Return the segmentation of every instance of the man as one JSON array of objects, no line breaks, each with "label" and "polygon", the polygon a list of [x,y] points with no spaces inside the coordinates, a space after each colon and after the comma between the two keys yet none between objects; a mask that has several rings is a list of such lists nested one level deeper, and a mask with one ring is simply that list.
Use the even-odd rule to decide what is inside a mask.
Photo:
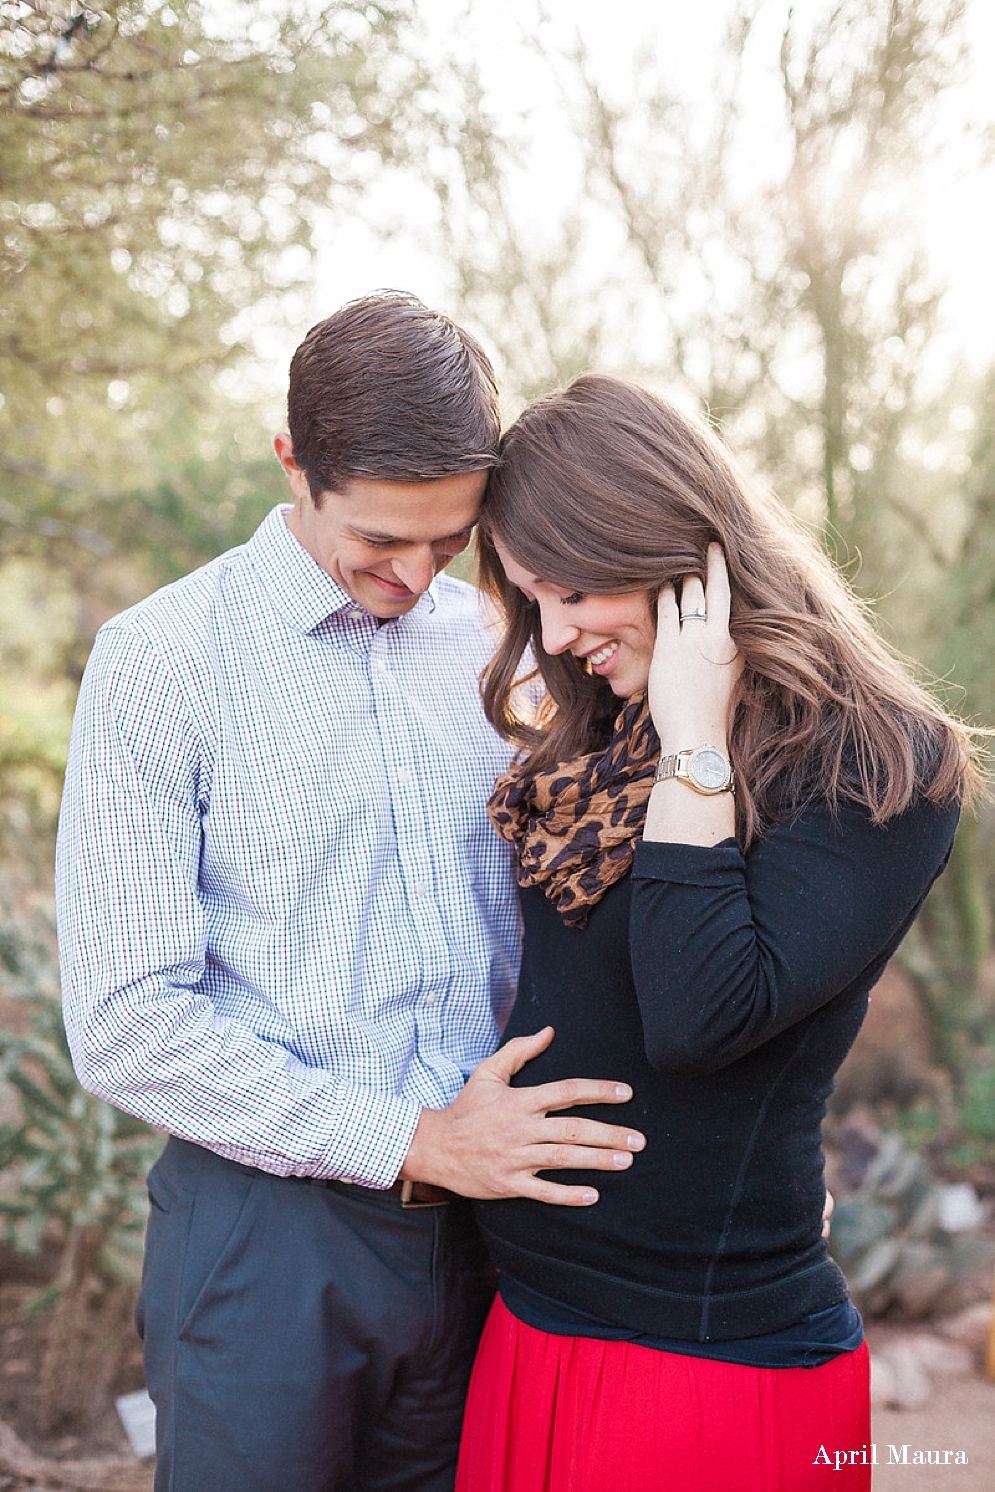
[{"label": "man", "polygon": [[157,1405],[157,1489],[173,1492],[294,1492],[451,1487],[465,1382],[490,1285],[465,1197],[527,1195],[552,1203],[590,1205],[597,1191],[540,1178],[537,1171],[626,1167],[641,1135],[561,1112],[575,1105],[627,1102],[630,1090],[598,1080],[513,1088],[508,1080],[552,1038],[548,1031],[491,1054],[514,988],[519,939],[510,868],[483,806],[508,753],[483,721],[475,682],[490,648],[473,591],[438,572],[468,543],[499,436],[491,366],[474,339],[412,297],[387,292],[350,304],[311,331],[291,362],[288,432],[274,442],[294,503],[270,514],[249,542],[127,611],[101,630],[80,692],[60,828],[58,891],[67,1030],[82,1083],[172,1136],[149,1179],[151,1211],[139,1312],[150,1392]]}]

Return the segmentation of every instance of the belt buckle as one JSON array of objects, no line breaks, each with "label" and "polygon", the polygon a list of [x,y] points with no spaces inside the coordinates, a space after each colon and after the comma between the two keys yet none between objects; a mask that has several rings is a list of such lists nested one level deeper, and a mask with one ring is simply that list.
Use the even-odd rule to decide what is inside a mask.
[{"label": "belt buckle", "polygon": [[411,1210],[444,1206],[448,1205],[448,1199],[445,1198],[433,1201],[422,1201],[414,1199],[414,1189],[417,1183],[409,1179],[401,1181],[400,1198],[400,1204],[403,1209]]}]

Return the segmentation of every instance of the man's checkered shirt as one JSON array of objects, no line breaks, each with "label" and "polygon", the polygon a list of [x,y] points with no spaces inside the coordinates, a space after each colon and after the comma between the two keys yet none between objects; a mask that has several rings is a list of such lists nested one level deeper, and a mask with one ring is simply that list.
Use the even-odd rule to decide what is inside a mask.
[{"label": "man's checkered shirt", "polygon": [[75,721],[60,826],[57,885],[66,1023],[77,1071],[85,1087],[135,1115],[231,1159],[280,1174],[339,1176],[377,1187],[394,1181],[422,1108],[447,1105],[477,1062],[492,1051],[514,992],[520,929],[508,850],[488,826],[484,801],[509,752],[483,719],[476,683],[491,646],[474,590],[442,575],[409,614],[378,626],[299,545],[276,508],[250,541],[129,610],[102,628],[85,674]]}]

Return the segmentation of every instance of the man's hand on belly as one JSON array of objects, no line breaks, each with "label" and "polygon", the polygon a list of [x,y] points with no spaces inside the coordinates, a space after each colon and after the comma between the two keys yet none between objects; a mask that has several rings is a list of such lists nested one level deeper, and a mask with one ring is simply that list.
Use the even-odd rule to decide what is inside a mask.
[{"label": "man's hand on belly", "polygon": [[574,1078],[531,1087],[510,1087],[510,1079],[553,1041],[554,1031],[550,1026],[532,1036],[515,1038],[478,1066],[455,1101],[443,1110],[423,1109],[400,1178],[432,1183],[469,1197],[489,1199],[518,1196],[560,1205],[587,1206],[598,1201],[598,1192],[592,1186],[559,1184],[537,1176],[536,1172],[556,1170],[622,1170],[632,1165],[633,1153],[644,1149],[645,1137],[639,1132],[562,1112],[578,1105],[627,1103],[633,1098],[629,1085],[601,1080]]}]

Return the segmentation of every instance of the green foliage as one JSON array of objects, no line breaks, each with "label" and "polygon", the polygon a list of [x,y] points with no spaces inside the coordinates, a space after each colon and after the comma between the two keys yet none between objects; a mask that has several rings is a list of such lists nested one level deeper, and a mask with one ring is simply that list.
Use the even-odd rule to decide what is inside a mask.
[{"label": "green foliage", "polygon": [[226,354],[218,332],[236,311],[307,273],[312,211],[355,177],[363,151],[391,153],[400,148],[400,122],[389,106],[380,71],[396,37],[397,17],[388,6],[338,2],[308,11],[236,0],[213,14],[191,0],[108,0],[91,8],[63,0],[4,0],[0,7],[0,196],[5,228],[0,243],[0,276],[13,290],[0,322],[0,367],[7,376],[15,369],[47,394],[62,385],[215,364]]},{"label": "green foliage", "polygon": [[940,1131],[941,1119],[937,1108],[933,1103],[923,1100],[897,1111],[894,1122],[896,1132],[910,1150],[917,1151],[929,1146],[937,1137]]},{"label": "green foliage", "polygon": [[995,1038],[976,1051],[973,1067],[966,1074],[962,1087],[962,1095],[957,1114],[958,1128],[964,1139],[951,1150],[950,1159],[954,1164],[969,1167],[980,1164],[991,1166],[995,1161]]},{"label": "green foliage", "polygon": [[[104,1283],[138,1278],[147,1205],[143,1178],[162,1146],[158,1133],[83,1091],[75,1078],[64,1031],[51,932],[39,917],[28,931],[4,909],[0,923],[0,963],[9,992],[31,1009],[31,1028],[27,1035],[0,1030],[0,1082],[14,1097],[19,1116],[0,1125],[0,1172],[13,1172],[18,1184],[15,1196],[0,1196],[0,1216],[7,1246],[27,1255],[37,1254],[43,1243],[56,1242],[75,1259],[85,1251],[85,1268]],[[63,1285],[76,1283],[62,1271]]]},{"label": "green foliage", "polygon": [[968,1135],[995,1143],[995,1068],[988,1065],[974,1069],[967,1080],[965,1100],[960,1112],[961,1126]]},{"label": "green foliage", "polygon": [[218,396],[216,379],[225,370],[245,408],[244,364],[251,327],[239,314],[252,307],[254,328],[266,321],[278,328],[300,315],[300,286],[311,286],[313,237],[328,228],[330,212],[352,207],[381,162],[402,158],[417,85],[398,45],[400,8],[354,0],[300,7],[291,0],[236,0],[204,8],[193,0],[112,0],[85,8],[63,0],[0,0],[0,520],[0,554],[29,552],[85,570],[95,561],[127,560],[132,529],[116,524],[126,493],[160,487],[171,426],[185,418],[188,462],[221,404],[225,445],[241,416]]},{"label": "green foliage", "polygon": [[268,445],[267,431],[224,424],[219,414],[177,406],[149,446],[147,470],[128,486],[106,492],[87,515],[147,577],[144,591],[173,580],[247,539],[268,511],[289,496],[280,468]]},{"label": "green foliage", "polygon": [[46,568],[41,561],[21,558],[0,562],[0,863],[14,859],[20,881],[25,884],[49,879],[55,822],[59,804],[75,690],[66,665],[78,648],[78,606],[65,577]]},{"label": "green foliage", "polygon": [[[526,394],[543,391],[595,361],[689,390],[790,502],[862,545],[871,529],[866,583],[877,589],[883,544],[874,517],[904,524],[910,464],[896,458],[902,434],[923,417],[928,345],[935,330],[939,289],[931,279],[915,214],[940,100],[963,77],[965,0],[847,0],[793,7],[742,2],[728,7],[707,104],[690,102],[666,47],[647,48],[619,83],[579,34],[565,36],[549,10],[534,50],[545,55],[551,92],[562,100],[564,174],[572,168],[583,187],[561,207],[556,193],[541,221],[516,210],[522,140],[492,128],[478,69],[466,61],[452,63],[468,126],[453,138],[454,164],[436,179],[446,249],[464,306],[501,351],[510,383]],[[763,160],[743,173],[745,142],[758,136],[750,115],[757,68],[763,68],[764,103],[780,111],[784,122]]]},{"label": "green foliage", "polygon": [[[909,625],[919,652],[939,675],[955,684],[953,706],[971,723],[989,727],[995,724],[995,419],[995,372],[963,391],[955,409],[969,439],[960,490],[960,513],[934,586],[918,588],[919,614]],[[995,942],[995,812],[991,801],[983,801],[963,816],[948,870],[931,893],[910,950],[921,974],[920,987],[938,1038],[939,1052],[956,1073],[967,1074],[972,1062],[981,1060],[978,1080],[984,1083],[991,1013],[973,997],[980,975]],[[977,1095],[968,1098],[967,1114],[978,1114]],[[992,737],[983,742],[992,761]]]}]

